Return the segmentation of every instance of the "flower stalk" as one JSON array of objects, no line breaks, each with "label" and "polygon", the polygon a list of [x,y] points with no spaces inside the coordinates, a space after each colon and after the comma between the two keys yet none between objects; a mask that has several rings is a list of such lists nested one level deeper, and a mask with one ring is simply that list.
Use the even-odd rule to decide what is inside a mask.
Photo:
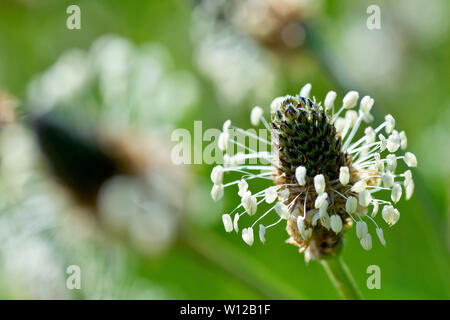
[{"label": "flower stalk", "polygon": [[341,257],[336,257],[332,258],[319,260],[322,265],[330,279],[332,283],[338,292],[341,298],[345,300],[359,300],[363,299],[361,293],[356,284],[353,278],[349,269]]}]

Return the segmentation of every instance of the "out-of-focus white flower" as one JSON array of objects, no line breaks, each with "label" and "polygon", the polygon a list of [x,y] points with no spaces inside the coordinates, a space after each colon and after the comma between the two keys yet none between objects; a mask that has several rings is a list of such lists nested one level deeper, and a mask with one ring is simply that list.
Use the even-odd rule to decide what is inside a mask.
[{"label": "out-of-focus white flower", "polygon": [[147,253],[152,254],[159,254],[165,251],[175,238],[178,221],[177,213],[170,203],[166,203],[157,193],[155,195],[156,186],[153,187],[139,177],[134,177],[118,176],[107,182],[102,188],[99,199],[99,211],[101,215],[103,223],[113,232],[124,235],[138,248]]},{"label": "out-of-focus white flower", "polygon": [[[219,96],[226,106],[236,106],[250,96],[254,96],[256,100],[269,99],[274,93],[277,86],[275,72],[269,61],[257,47],[245,38],[232,33],[228,30],[223,30],[216,32],[209,30],[209,34],[202,37],[194,53],[194,59],[200,70],[203,74],[210,78]],[[242,78],[242,70],[246,70],[246,76]]]},{"label": "out-of-focus white flower", "polygon": [[[191,73],[181,70],[173,70],[171,56],[165,47],[156,43],[146,43],[139,47],[135,46],[127,39],[112,35],[105,35],[94,41],[89,51],[78,50],[71,50],[64,53],[55,64],[41,74],[33,78],[27,89],[27,99],[26,104],[34,111],[43,112],[53,108],[61,106],[74,108],[80,113],[79,100],[89,99],[91,106],[89,117],[96,115],[103,126],[115,129],[129,125],[131,120],[134,124],[144,127],[161,128],[170,127],[184,115],[186,110],[194,105],[198,97],[198,84],[196,78]],[[98,85],[99,96],[92,95]],[[178,99],[172,99],[175,91]],[[99,104],[96,109],[92,104]]]},{"label": "out-of-focus white flower", "polygon": [[63,53],[56,63],[40,75],[33,78],[29,85],[27,90],[28,102],[34,109],[43,112],[47,111],[59,104],[65,103],[77,94],[87,85],[89,85],[89,80],[92,75],[92,68],[89,62],[87,53],[78,49],[73,49]]},{"label": "out-of-focus white flower", "polygon": [[1,129],[0,142],[0,157],[1,161],[0,165],[1,175],[3,183],[0,183],[0,190],[6,202],[13,203],[23,194],[25,185],[32,177],[34,173],[33,171],[38,158],[38,154],[37,150],[33,144],[33,138],[25,128],[18,124],[13,124]]}]

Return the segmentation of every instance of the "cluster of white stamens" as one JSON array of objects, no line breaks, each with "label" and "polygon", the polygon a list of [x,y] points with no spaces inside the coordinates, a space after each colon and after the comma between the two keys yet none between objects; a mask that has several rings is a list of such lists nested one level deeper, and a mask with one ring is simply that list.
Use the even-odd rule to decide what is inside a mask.
[{"label": "cluster of white stamens", "polygon": [[[313,202],[315,208],[310,208],[314,213],[312,220],[313,227],[319,223],[328,230],[330,229],[337,234],[343,231],[343,217],[335,213],[328,215],[329,207],[339,197],[344,199],[345,205],[344,211],[356,225],[356,234],[364,250],[370,250],[372,246],[372,238],[366,220],[370,220],[375,226],[377,236],[382,245],[385,245],[383,231],[374,220],[378,212],[379,206],[382,205],[382,218],[390,227],[399,220],[400,212],[392,205],[401,199],[404,188],[406,200],[410,198],[414,190],[414,184],[410,169],[400,175],[395,173],[398,165],[397,160],[403,159],[408,167],[415,167],[417,163],[416,157],[408,151],[402,157],[394,154],[399,150],[405,150],[407,146],[407,139],[404,131],[399,132],[395,130],[395,120],[391,115],[387,115],[384,122],[376,128],[368,127],[364,129],[364,136],[357,140],[353,141],[362,122],[370,123],[373,119],[370,113],[375,101],[367,95],[360,100],[359,112],[352,110],[358,104],[359,94],[355,91],[350,91],[343,99],[341,108],[335,113],[336,92],[330,91],[324,101],[324,107],[342,140],[341,151],[351,157],[351,166],[342,166],[337,174],[339,181],[327,181],[323,174],[318,174],[313,177],[314,192],[318,195]],[[259,224],[259,238],[264,244],[266,230],[289,218],[295,218],[300,236],[307,241],[312,235],[312,227],[307,228],[305,222],[306,214],[299,214],[295,205],[297,198],[290,198],[289,186],[306,192],[306,198],[311,189],[304,191],[308,176],[307,170],[303,165],[295,169],[295,185],[272,185],[256,193],[250,192],[248,182],[255,179],[263,179],[272,181],[276,166],[275,152],[259,152],[244,145],[248,153],[238,153],[234,155],[224,154],[224,166],[216,166],[211,173],[211,179],[214,185],[210,195],[216,201],[222,198],[225,188],[237,185],[241,203],[230,213],[222,216],[226,232],[239,231],[239,219],[245,213],[253,217],[258,211],[259,206],[268,206],[252,225],[242,230],[242,238],[249,246],[254,242],[253,231],[255,225],[275,210],[279,218],[269,225]],[[229,119],[223,126],[223,131],[218,139],[218,147],[226,153],[230,144],[239,144],[230,137],[231,123]],[[268,131],[272,130],[263,116],[263,108],[255,107],[251,113],[251,122],[255,127],[262,122]],[[240,179],[223,185],[224,172],[237,172],[243,175]],[[241,133],[264,143],[270,148],[271,142],[238,128],[233,128]],[[376,193],[390,190],[392,202],[376,198]],[[271,113],[275,112],[287,96],[274,99],[271,105]],[[300,97],[310,98],[311,85],[307,84],[300,91]],[[246,165],[248,159],[258,159],[271,162],[269,164]],[[345,187],[343,192],[339,192],[332,187],[338,183]],[[369,205],[373,208],[371,215],[367,214]],[[383,128],[387,138],[382,132]],[[345,115],[340,117],[345,110]]]}]

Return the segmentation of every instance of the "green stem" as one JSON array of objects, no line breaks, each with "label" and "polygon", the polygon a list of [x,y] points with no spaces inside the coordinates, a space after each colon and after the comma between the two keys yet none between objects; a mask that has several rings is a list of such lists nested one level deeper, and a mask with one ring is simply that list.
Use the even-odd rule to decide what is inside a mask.
[{"label": "green stem", "polygon": [[331,281],[335,287],[342,299],[347,300],[359,300],[363,299],[361,294],[354,280],[348,267],[344,262],[342,258],[338,257],[339,258],[333,258],[320,261]]}]

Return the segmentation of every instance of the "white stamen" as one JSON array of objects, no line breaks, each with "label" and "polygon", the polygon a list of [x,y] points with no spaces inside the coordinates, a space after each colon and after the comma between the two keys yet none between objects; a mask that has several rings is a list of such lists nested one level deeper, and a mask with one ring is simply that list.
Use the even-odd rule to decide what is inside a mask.
[{"label": "white stamen", "polygon": [[380,152],[383,152],[387,147],[387,142],[385,136],[383,134],[379,134],[379,137],[378,135],[380,142]]},{"label": "white stamen", "polygon": [[349,91],[345,96],[343,100],[343,107],[346,109],[350,109],[356,106],[359,96],[358,92],[354,91]]},{"label": "white stamen", "polygon": [[242,205],[246,212],[251,216],[255,214],[257,210],[257,200],[255,196],[252,196],[251,192],[250,191],[246,191],[241,200]]},{"label": "white stamen", "polygon": [[386,246],[386,243],[384,238],[383,231],[381,228],[377,227],[376,230],[377,235],[381,244],[384,246]]},{"label": "white stamen", "polygon": [[376,138],[376,134],[373,128],[369,126],[364,131],[366,138],[366,144],[371,144],[375,142]]},{"label": "white stamen", "polygon": [[394,129],[394,133],[389,136],[387,142],[387,148],[389,152],[394,153],[399,149],[401,142],[401,140],[397,132]]},{"label": "white stamen", "polygon": [[394,172],[397,166],[397,156],[396,158],[395,154],[388,154],[386,158],[386,162],[387,164],[386,169],[392,172]]},{"label": "white stamen", "polygon": [[325,188],[325,179],[323,175],[321,174],[314,176],[314,186],[317,193],[320,194],[324,192]]},{"label": "white stamen", "polygon": [[310,92],[312,88],[312,85],[309,83],[308,83],[302,87],[299,94],[301,97],[308,98],[310,97]]},{"label": "white stamen", "polygon": [[372,239],[370,234],[368,232],[360,241],[361,245],[364,249],[368,251],[369,250],[372,248]]},{"label": "white stamen", "polygon": [[405,131],[401,131],[399,135],[400,136],[401,144],[401,149],[404,150],[407,148],[407,139]]},{"label": "white stamen", "polygon": [[343,118],[337,118],[334,124],[337,132],[342,135],[343,131],[346,126],[347,122],[347,120]]},{"label": "white stamen", "polygon": [[251,247],[254,241],[253,229],[251,228],[244,228],[242,231],[242,237],[245,243],[247,243]]},{"label": "white stamen", "polygon": [[307,240],[311,238],[312,234],[312,230],[313,229],[309,228],[307,229],[306,229],[302,235],[303,239]]},{"label": "white stamen", "polygon": [[312,233],[312,229],[305,229],[304,219],[302,216],[298,216],[297,219],[297,226],[300,234],[304,240],[308,240],[311,237]]},{"label": "white stamen", "polygon": [[228,144],[229,137],[229,133],[227,132],[223,132],[219,135],[218,140],[218,146],[220,150],[225,151],[226,151]]},{"label": "white stamen", "polygon": [[290,192],[288,188],[281,190],[280,193],[279,192],[282,201],[286,201],[288,200],[290,196]]},{"label": "white stamen", "polygon": [[252,109],[250,119],[251,117],[251,124],[254,126],[258,126],[260,122],[260,120],[263,114],[263,110],[261,107],[257,106],[256,106]]},{"label": "white stamen", "polygon": [[363,221],[358,221],[356,224],[356,232],[357,236],[359,239],[363,239],[368,232],[368,228],[366,223]]},{"label": "white stamen", "polygon": [[304,217],[303,217],[299,215],[297,218],[297,227],[300,233],[303,233],[305,230]]},{"label": "white stamen", "polygon": [[412,180],[407,184],[409,185],[405,186],[405,194],[406,194],[405,196],[406,200],[409,200],[411,197],[414,191],[414,182]]},{"label": "white stamen", "polygon": [[388,188],[392,188],[392,187],[394,184],[394,176],[391,172],[387,172],[383,175],[382,179],[384,187]]},{"label": "white stamen", "polygon": [[260,224],[259,227],[259,237],[261,242],[264,243],[265,243],[265,235],[266,227],[265,229],[264,225]]},{"label": "white stamen", "polygon": [[[357,122],[358,116],[357,112],[353,110],[348,110],[345,115],[345,118],[349,126],[349,128],[353,128]],[[345,134],[344,135],[345,137]]]},{"label": "white stamen", "polygon": [[238,213],[236,213],[233,220],[233,227],[235,231],[235,232],[239,232],[239,228],[238,223],[240,216]]},{"label": "white stamen", "polygon": [[319,209],[319,216],[322,217],[326,215],[328,215],[327,212],[327,210],[329,203],[326,199],[322,204]]},{"label": "white stamen", "polygon": [[384,205],[382,212],[382,216],[386,223],[391,226],[395,224],[399,219],[400,215],[399,211],[396,209],[391,205],[386,205],[385,207]]},{"label": "white stamen", "polygon": [[385,116],[385,121],[386,125],[385,130],[387,134],[390,134],[394,128],[395,126],[395,120],[392,115],[389,114]]},{"label": "white stamen", "polygon": [[369,190],[366,189],[358,194],[359,204],[364,207],[368,207],[372,198],[370,193]]},{"label": "white stamen", "polygon": [[248,189],[248,183],[243,179],[241,179],[238,183],[238,189],[239,187],[238,195],[242,198],[247,191]]},{"label": "white stamen", "polygon": [[284,204],[280,202],[278,202],[275,206],[275,210],[280,217],[281,218],[287,220],[289,217],[289,211],[288,207]]},{"label": "white stamen", "polygon": [[413,153],[409,152],[406,152],[404,158],[404,160],[408,167],[416,167],[417,165],[417,161],[416,157]]},{"label": "white stamen", "polygon": [[223,185],[214,185],[211,191],[211,196],[214,201],[218,201],[219,200],[223,197],[224,193],[224,189]]},{"label": "white stamen", "polygon": [[340,183],[345,186],[346,185],[348,184],[350,177],[349,169],[346,165],[345,167],[340,167],[340,171],[339,178]]},{"label": "white stamen", "polygon": [[325,192],[324,192],[317,196],[317,197],[315,201],[315,208],[317,209],[321,208],[323,203],[325,202],[328,197],[328,194]]},{"label": "white stamen", "polygon": [[323,227],[324,227],[328,230],[329,230],[331,226],[330,219],[329,215],[325,212],[325,214],[321,215],[320,216],[320,221]]},{"label": "white stamen", "polygon": [[413,183],[413,179],[411,170],[407,170],[406,172],[405,170],[404,177],[405,178],[404,183],[405,187],[407,187],[412,181]]},{"label": "white stamen", "polygon": [[223,176],[224,170],[222,166],[221,165],[217,165],[219,166],[214,167],[211,173],[211,180],[214,184],[218,185],[221,185],[223,182]]},{"label": "white stamen", "polygon": [[317,222],[320,218],[320,213],[318,212],[316,212],[313,217],[311,223],[314,228],[317,224]]},{"label": "white stamen", "polygon": [[367,186],[366,181],[364,180],[359,180],[352,186],[351,191],[358,193],[359,193],[365,190]]},{"label": "white stamen", "polygon": [[402,189],[400,184],[399,183],[395,183],[392,189],[391,198],[394,203],[396,203],[400,200],[402,193]]},{"label": "white stamen", "polygon": [[377,215],[379,208],[378,200],[374,199],[372,199],[373,209],[372,213],[371,214],[372,219],[373,217],[374,219],[376,215]]},{"label": "white stamen", "polygon": [[375,153],[374,155],[375,161],[375,169],[379,172],[381,173],[384,172],[384,163],[385,162],[381,161],[381,157],[379,153]]},{"label": "white stamen", "polygon": [[330,217],[330,222],[331,228],[336,234],[340,232],[342,229],[343,223],[342,225],[342,220],[339,215],[335,214]]},{"label": "white stamen", "polygon": [[350,214],[351,214],[355,213],[357,206],[357,199],[355,197],[351,196],[347,198],[346,205],[346,212]]},{"label": "white stamen", "polygon": [[273,113],[281,107],[282,103],[283,102],[285,98],[284,96],[282,96],[275,98],[271,103],[270,107],[271,113]]},{"label": "white stamen", "polygon": [[231,125],[231,120],[228,120],[224,122],[223,127],[223,132],[228,132],[229,129]]},{"label": "white stamen", "polygon": [[270,187],[265,190],[265,199],[268,204],[270,204],[274,202],[277,198],[278,197],[278,193],[276,189],[276,187]]},{"label": "white stamen", "polygon": [[324,102],[325,110],[327,111],[331,109],[334,109],[334,102],[336,98],[337,95],[336,92],[332,91],[329,91],[327,95]]},{"label": "white stamen", "polygon": [[231,218],[229,214],[223,214],[222,217],[222,219],[224,226],[226,232],[231,232],[233,229],[233,224]]},{"label": "white stamen", "polygon": [[370,119],[371,117],[370,112],[372,108],[374,103],[374,99],[373,99],[369,96],[364,96],[361,101],[360,104],[360,111],[363,115],[365,119]]},{"label": "white stamen", "polygon": [[300,166],[296,168],[295,175],[297,181],[300,186],[304,186],[306,183],[305,176],[306,178],[306,169],[304,166]]}]

